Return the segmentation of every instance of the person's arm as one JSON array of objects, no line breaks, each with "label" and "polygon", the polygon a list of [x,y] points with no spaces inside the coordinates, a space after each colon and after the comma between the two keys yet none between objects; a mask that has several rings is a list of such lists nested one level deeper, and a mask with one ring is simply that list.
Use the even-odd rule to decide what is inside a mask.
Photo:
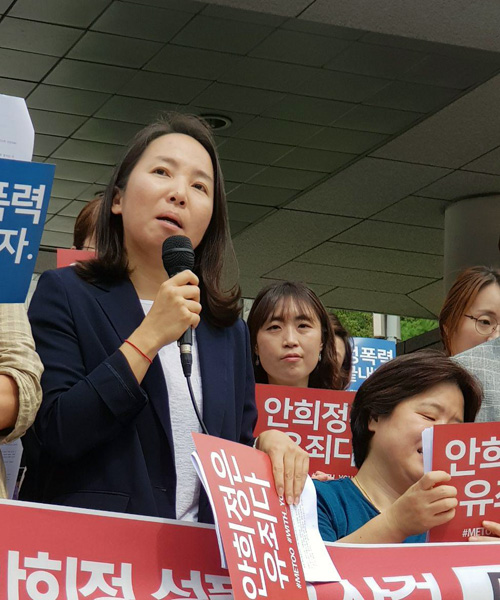
[{"label": "person's arm", "polygon": [[3,442],[9,442],[24,434],[27,428],[32,424],[41,401],[41,393],[40,378],[43,368],[40,360],[35,350],[33,339],[24,304],[0,304],[0,436]]},{"label": "person's arm", "polygon": [[196,328],[200,321],[201,304],[199,302],[200,298],[199,281],[197,276],[189,270],[184,270],[162,284],[151,308],[144,320],[128,338],[130,343],[124,343],[120,348],[139,384],[141,383],[150,365],[148,361],[153,359],[162,347],[180,338],[183,333],[191,327]]},{"label": "person's arm", "polygon": [[[45,369],[42,377],[43,399],[34,426],[38,438],[44,450],[57,462],[64,464],[78,459],[98,446],[113,439],[142,411],[148,400],[131,371],[125,358],[118,349],[87,374],[86,362],[96,363],[84,350],[84,342],[78,338],[77,319],[89,317],[89,339],[96,336],[92,326],[92,315],[72,315],[76,304],[71,302],[67,292],[67,283],[58,271],[48,271],[41,276],[31,302],[28,312],[37,349]],[[95,348],[96,356],[103,354],[103,348]]]},{"label": "person's arm", "polygon": [[0,374],[0,431],[5,431],[14,427],[19,411],[19,389],[17,383],[11,376]]},{"label": "person's arm", "polygon": [[[106,357],[99,339],[100,332],[93,331],[92,315],[77,313],[83,309],[68,293],[77,294],[83,292],[69,285],[63,274],[57,271],[45,272],[40,280],[30,305],[29,314],[38,351],[45,366],[42,382],[44,397],[35,425],[36,432],[44,449],[58,463],[69,463],[79,459],[87,453],[119,437],[126,428],[132,424],[150,400],[140,386],[140,382],[150,365],[148,361],[129,345],[125,344]],[[155,302],[149,314],[129,338],[152,359],[162,341],[158,336],[159,331],[173,339],[177,339],[184,330],[182,319],[171,318],[160,325],[162,307]],[[165,322],[179,322],[178,329],[165,331]],[[96,343],[95,352],[89,353],[88,340],[94,338]],[[146,342],[147,332],[154,329],[154,335]],[[98,363],[95,357],[103,354],[102,362]],[[168,287],[176,286],[173,277]],[[92,364],[94,368],[88,369],[87,364]],[[83,324],[88,318],[88,326]],[[167,302],[163,296],[160,300]]]},{"label": "person's arm", "polygon": [[447,522],[453,518],[457,504],[456,494],[457,490],[452,486],[440,485],[451,479],[450,475],[442,471],[433,471],[426,474],[416,483],[411,487],[386,510],[369,521],[357,530],[337,541],[345,543],[358,543],[362,544],[381,543],[401,543],[409,536],[421,534],[436,526]]},{"label": "person's arm", "polygon": [[491,521],[483,521],[482,524],[484,528],[490,531],[492,535],[488,536],[473,536],[469,537],[469,542],[500,542],[500,523]]}]

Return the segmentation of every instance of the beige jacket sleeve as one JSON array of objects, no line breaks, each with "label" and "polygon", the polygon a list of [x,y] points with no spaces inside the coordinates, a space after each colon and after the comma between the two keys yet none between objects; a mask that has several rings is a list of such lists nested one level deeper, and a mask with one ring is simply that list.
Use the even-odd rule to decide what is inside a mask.
[{"label": "beige jacket sleeve", "polygon": [[0,304],[0,374],[11,376],[15,381],[19,389],[19,412],[14,429],[5,435],[0,435],[0,443],[7,443],[23,435],[33,422],[42,398],[40,378],[43,371],[43,367],[39,357],[35,350],[35,346],[25,307],[21,304]]}]

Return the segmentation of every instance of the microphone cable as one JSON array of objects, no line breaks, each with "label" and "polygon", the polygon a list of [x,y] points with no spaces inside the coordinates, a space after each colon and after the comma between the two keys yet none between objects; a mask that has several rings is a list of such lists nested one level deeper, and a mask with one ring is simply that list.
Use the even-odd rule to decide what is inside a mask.
[{"label": "microphone cable", "polygon": [[209,433],[205,425],[197,405],[195,399],[190,376],[186,376],[186,379],[192,404],[200,425],[202,430],[204,434],[209,435]]},{"label": "microphone cable", "polygon": [[[184,270],[193,270],[195,259],[195,254],[190,239],[186,236],[178,235],[169,237],[163,242],[162,251],[162,261],[167,274],[171,277]],[[196,402],[191,382],[192,360],[192,331],[190,327],[181,337],[178,342],[183,373],[186,379],[192,405],[203,433],[210,435],[205,425]]]}]

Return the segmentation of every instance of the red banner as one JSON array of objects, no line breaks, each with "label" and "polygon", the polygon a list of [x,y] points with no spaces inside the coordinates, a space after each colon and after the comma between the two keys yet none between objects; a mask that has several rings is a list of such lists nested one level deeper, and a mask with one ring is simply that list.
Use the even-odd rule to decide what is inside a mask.
[{"label": "red banner", "polygon": [[[220,557],[215,532],[211,526],[101,512],[58,508],[35,504],[7,501],[0,501],[0,518],[2,525],[0,540],[0,600],[231,600],[232,594],[228,572],[220,568]],[[343,579],[341,583],[319,584],[308,588],[310,598],[320,600],[477,600],[498,600],[500,596],[500,543],[462,544],[437,544],[374,546],[329,545],[328,549]],[[297,597],[290,593],[289,600]]]},{"label": "red banner", "polygon": [[352,450],[351,433],[349,424],[350,410],[355,393],[351,392],[260,384],[256,384],[256,400],[259,418],[254,432],[256,436],[263,431],[270,429],[282,429],[304,449],[308,452],[310,459],[310,473],[320,470],[334,476],[335,478],[355,475],[356,471],[352,459]]},{"label": "red banner", "polygon": [[212,526],[194,525],[160,519],[149,519],[96,511],[82,511],[78,509],[63,509],[28,503],[0,501],[1,534],[0,539],[0,599],[5,600],[167,600],[190,598],[221,600],[229,600],[232,596],[229,573],[221,568],[217,540]]},{"label": "red banner", "polygon": [[338,583],[315,584],[313,598],[319,600],[500,600],[500,543],[413,544],[360,546],[356,545],[328,544],[328,550],[338,570],[344,579]]}]

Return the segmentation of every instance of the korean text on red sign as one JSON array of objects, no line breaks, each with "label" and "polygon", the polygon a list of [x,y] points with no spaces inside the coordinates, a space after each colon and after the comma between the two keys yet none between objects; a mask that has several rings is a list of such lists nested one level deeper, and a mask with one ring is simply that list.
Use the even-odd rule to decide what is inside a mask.
[{"label": "korean text on red sign", "polygon": [[282,498],[278,498],[274,485],[269,457],[251,448],[209,436],[193,434],[199,458],[202,463],[215,506],[215,511],[221,534],[228,566],[233,584],[233,590],[236,600],[266,598],[274,600],[294,598],[307,598],[304,579],[298,556],[298,551],[292,526],[290,510]]},{"label": "korean text on red sign", "polygon": [[339,391],[256,384],[256,400],[259,416],[254,436],[268,429],[282,429],[308,453],[310,458],[310,472],[323,471],[336,477],[351,476],[355,474],[356,470],[353,463],[351,434],[349,425],[350,409],[355,393]]},{"label": "korean text on red sign", "polygon": [[499,521],[500,507],[500,423],[496,422],[441,425],[434,426],[433,443],[432,470],[445,470],[453,477],[448,484],[456,486],[458,503],[455,516],[451,521],[430,531],[429,536],[430,541],[460,541],[474,535],[489,535],[481,523],[485,520]]}]

